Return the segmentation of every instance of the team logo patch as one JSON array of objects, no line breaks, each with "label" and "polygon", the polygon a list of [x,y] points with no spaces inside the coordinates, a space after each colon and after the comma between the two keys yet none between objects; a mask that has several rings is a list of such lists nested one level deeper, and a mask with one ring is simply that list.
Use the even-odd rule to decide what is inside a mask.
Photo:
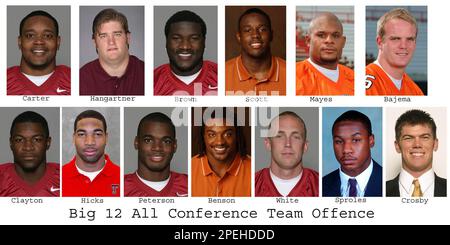
[{"label": "team logo patch", "polygon": [[116,195],[118,192],[120,186],[118,185],[120,184],[113,184],[111,185],[112,195]]},{"label": "team logo patch", "polygon": [[374,84],[373,83],[375,80],[376,79],[375,76],[371,75],[366,75],[365,84],[366,89],[372,88],[370,87]]}]

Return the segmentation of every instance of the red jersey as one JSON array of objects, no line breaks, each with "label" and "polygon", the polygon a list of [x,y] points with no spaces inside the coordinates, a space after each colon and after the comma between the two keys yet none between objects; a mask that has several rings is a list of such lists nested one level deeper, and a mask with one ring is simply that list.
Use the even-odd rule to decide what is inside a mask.
[{"label": "red jersey", "polygon": [[79,197],[86,196],[107,197],[120,196],[120,167],[112,163],[108,155],[105,155],[105,165],[101,172],[92,181],[87,177],[78,172],[75,162],[76,156],[68,163],[63,166],[62,175],[62,196],[77,196]]},{"label": "red jersey", "polygon": [[28,184],[21,178],[17,174],[15,168],[14,163],[8,163],[0,165],[0,196],[11,197],[56,197],[60,197],[60,164],[54,163],[47,163],[45,173],[43,177],[36,183],[32,185]]},{"label": "red jersey", "polygon": [[[317,197],[319,194],[319,180],[318,173],[311,169],[303,168],[303,172],[301,178],[288,195],[290,197]],[[264,168],[256,173],[255,178],[255,196],[266,197],[281,197],[281,195],[276,188],[273,182],[271,177],[269,168]]]},{"label": "red jersey", "polygon": [[337,82],[332,81],[313,66],[307,59],[296,64],[296,95],[305,95],[310,96],[314,95],[325,96],[354,95],[354,71],[348,67],[338,64],[339,73],[339,77]]},{"label": "red jersey", "polygon": [[401,86],[400,90],[396,87],[394,83],[381,67],[377,64],[371,63],[366,68],[366,95],[424,95],[422,91],[412,79],[405,73],[403,74]]},{"label": "red jersey", "polygon": [[11,67],[7,69],[7,95],[71,95],[71,72],[69,67],[62,65],[60,65],[55,67],[53,74],[40,86],[36,85],[25,76],[20,70],[20,66]]},{"label": "red jersey", "polygon": [[86,64],[80,69],[80,84],[79,82],[80,95],[144,95],[144,62],[138,59],[137,57],[130,55],[128,64],[125,72],[121,77],[111,76],[102,68],[98,59],[97,59]]},{"label": "red jersey", "polygon": [[203,65],[199,75],[194,81],[189,84],[186,84],[175,76],[172,71],[169,64],[165,64],[160,66],[154,70],[154,95],[217,95],[217,64],[210,61],[203,61]]},{"label": "red jersey", "polygon": [[133,173],[125,175],[124,188],[125,196],[132,197],[184,197],[188,195],[188,179],[186,174],[182,174],[171,171],[169,181],[165,187],[160,191],[155,190],[142,182],[137,175],[137,173]]}]

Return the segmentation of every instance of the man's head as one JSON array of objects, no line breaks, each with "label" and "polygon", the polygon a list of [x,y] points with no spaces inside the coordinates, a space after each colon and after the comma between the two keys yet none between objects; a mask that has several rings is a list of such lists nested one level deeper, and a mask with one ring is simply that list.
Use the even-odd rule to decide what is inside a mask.
[{"label": "man's head", "polygon": [[174,73],[181,76],[187,76],[195,74],[201,69],[203,61],[203,55],[205,47],[206,30],[206,25],[202,18],[193,12],[187,10],[183,10],[176,13],[169,18],[165,25],[166,49],[169,59],[171,68]]},{"label": "man's head", "polygon": [[140,122],[137,131],[137,136],[135,137],[134,144],[135,149],[138,150],[138,171],[140,177],[146,177],[148,172],[165,172],[168,174],[170,170],[170,162],[177,148],[177,144],[175,127],[171,119],[163,113],[157,112],[146,115]]},{"label": "man's head", "polygon": [[260,9],[258,8],[250,8],[243,13],[239,18],[238,25],[238,32],[236,33],[236,37],[241,47],[241,55],[247,58],[257,59],[261,59],[270,58],[271,54],[271,48],[270,46],[273,39],[273,31],[271,25],[271,21],[269,15]]},{"label": "man's head", "polygon": [[436,134],[436,125],[429,113],[421,110],[409,110],[401,115],[397,120],[395,127],[396,139],[395,143],[396,151],[402,155],[402,167],[408,172],[415,177],[418,177],[427,171],[432,168],[433,155],[433,151],[437,151],[438,147],[438,140]]},{"label": "man's head", "polygon": [[[247,154],[245,138],[243,134],[243,127],[238,125],[238,119],[235,113],[232,120],[226,116],[227,108],[214,108],[210,115],[203,115],[203,117],[199,140],[199,155],[201,156],[206,155],[210,163],[231,164],[237,153],[239,153],[243,159]],[[209,111],[205,109],[204,112]]]},{"label": "man's head", "polygon": [[353,110],[351,110],[344,113],[335,120],[332,129],[334,154],[341,166],[341,170],[346,174],[353,177],[359,175],[370,165],[371,159],[371,149],[375,143],[374,135],[372,133],[372,128],[370,120],[367,116],[360,112]]},{"label": "man's head", "polygon": [[416,40],[418,32],[418,27],[415,18],[405,9],[401,8],[397,8],[391,10],[383,15],[377,22],[377,44],[379,51],[378,60],[385,66],[389,66],[389,68],[400,69],[405,69],[411,60],[416,48]]},{"label": "man's head", "polygon": [[39,10],[32,12],[23,18],[20,23],[20,27],[18,39],[18,46],[22,53],[21,64],[21,71],[29,75],[40,76],[50,74],[55,69],[56,63],[56,54],[60,44],[59,29],[58,23],[55,18],[45,11]]},{"label": "man's head", "polygon": [[270,167],[273,173],[278,177],[283,176],[290,178],[292,178],[299,175],[302,169],[302,158],[308,147],[308,142],[306,138],[307,133],[304,121],[296,113],[289,111],[284,111],[272,120],[269,126],[269,137],[265,139],[266,148],[271,152],[271,165]]},{"label": "man's head", "polygon": [[108,64],[119,64],[127,60],[129,54],[130,32],[128,28],[128,22],[125,15],[113,9],[104,9],[96,15],[93,22],[92,31],[92,38],[101,62]]},{"label": "man's head", "polygon": [[103,157],[107,141],[107,126],[106,121],[102,114],[96,111],[92,110],[87,110],[80,113],[76,118],[74,122],[74,128],[73,139],[77,154],[77,160],[81,161],[85,164],[95,164]]},{"label": "man's head", "polygon": [[49,131],[48,124],[45,118],[36,112],[27,111],[20,114],[13,120],[10,131],[10,145],[14,158],[14,162],[18,168],[25,172],[33,172],[37,170],[39,166],[46,164],[46,152],[49,148],[51,143],[51,138],[49,135]]},{"label": "man's head", "polygon": [[336,69],[342,54],[342,52],[346,42],[346,38],[343,33],[343,27],[341,21],[333,14],[329,12],[324,12],[314,17],[310,23],[308,33],[306,36],[306,42],[309,48],[309,55],[311,60],[316,64],[328,69]]}]

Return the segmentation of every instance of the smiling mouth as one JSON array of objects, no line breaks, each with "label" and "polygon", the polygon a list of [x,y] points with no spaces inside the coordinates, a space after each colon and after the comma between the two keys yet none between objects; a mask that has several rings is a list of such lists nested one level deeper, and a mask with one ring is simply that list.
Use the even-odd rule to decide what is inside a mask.
[{"label": "smiling mouth", "polygon": [[413,157],[422,157],[426,154],[423,152],[414,152],[410,153]]},{"label": "smiling mouth", "polygon": [[257,43],[252,43],[249,45],[253,48],[257,49],[262,47],[262,43],[260,42],[255,42]]},{"label": "smiling mouth", "polygon": [[216,146],[213,148],[215,152],[221,154],[225,153],[227,148],[223,146]]},{"label": "smiling mouth", "polygon": [[159,155],[150,155],[150,160],[154,162],[159,162],[163,160],[165,158],[163,157],[165,156],[161,155],[157,154]]},{"label": "smiling mouth", "polygon": [[47,51],[40,49],[34,49],[36,50],[32,50],[33,55],[34,54],[39,54],[37,55],[42,54],[43,54]]}]

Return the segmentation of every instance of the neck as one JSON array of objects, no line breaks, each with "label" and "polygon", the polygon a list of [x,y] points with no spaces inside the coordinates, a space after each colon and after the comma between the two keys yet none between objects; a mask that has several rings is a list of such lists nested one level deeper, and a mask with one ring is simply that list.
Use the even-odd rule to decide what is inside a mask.
[{"label": "neck", "polygon": [[55,70],[56,66],[55,62],[53,62],[45,67],[34,67],[30,66],[22,57],[20,65],[20,71],[28,75],[35,76],[42,76],[47,75],[51,73]]},{"label": "neck", "polygon": [[336,62],[329,63],[331,62],[324,62],[318,61],[313,59],[311,55],[310,57],[312,58],[309,60],[315,64],[326,69],[332,70],[336,70],[338,65],[338,64],[337,60]]},{"label": "neck", "polygon": [[29,184],[33,184],[37,182],[45,175],[46,169],[46,161],[43,161],[37,168],[37,169],[31,172],[25,171],[17,164],[13,165],[15,166],[15,170],[18,176],[27,183]]},{"label": "neck", "polygon": [[417,171],[410,169],[403,163],[402,166],[405,171],[406,171],[412,176],[416,179],[420,177],[425,173],[431,169],[433,167],[431,166],[430,166],[423,170],[419,171]]},{"label": "neck", "polygon": [[173,73],[174,73],[179,76],[190,76],[200,71],[202,67],[203,63],[203,61],[200,61],[194,68],[188,71],[184,71],[177,68],[178,67],[171,62],[170,63],[170,67]]},{"label": "neck", "polygon": [[82,158],[77,155],[76,158],[76,166],[82,170],[88,172],[93,172],[101,170],[106,163],[105,160],[105,155],[103,155],[97,160],[98,161],[93,163],[89,162],[89,163],[82,160]]},{"label": "neck", "polygon": [[222,177],[224,176],[226,172],[232,164],[237,153],[233,154],[233,157],[229,159],[226,159],[222,161],[219,161],[215,159],[207,153],[208,164],[209,164],[212,170],[217,176]]},{"label": "neck", "polygon": [[129,60],[129,55],[126,55],[124,59],[120,61],[116,62],[106,62],[105,60],[99,59],[100,64],[107,74],[114,77],[120,77],[124,75],[128,66]]},{"label": "neck", "polygon": [[270,166],[270,169],[273,174],[279,178],[285,180],[294,178],[298,176],[302,173],[303,169],[302,163],[301,162],[293,169],[284,169],[280,168],[278,164],[273,161],[272,162]]},{"label": "neck", "polygon": [[148,181],[152,181],[156,182],[163,181],[168,179],[170,174],[170,168],[168,167],[161,171],[154,171],[147,169],[149,168],[139,166],[137,172],[140,177]]},{"label": "neck", "polygon": [[260,79],[266,78],[268,73],[269,73],[272,63],[272,56],[270,52],[267,53],[267,54],[260,58],[255,58],[244,53],[243,52],[241,56],[244,67],[252,74],[255,78]]},{"label": "neck", "polygon": [[380,64],[384,71],[392,77],[398,80],[402,79],[403,75],[405,72],[405,67],[393,67],[389,65],[387,61],[381,57],[379,53],[378,60],[379,64]]}]

